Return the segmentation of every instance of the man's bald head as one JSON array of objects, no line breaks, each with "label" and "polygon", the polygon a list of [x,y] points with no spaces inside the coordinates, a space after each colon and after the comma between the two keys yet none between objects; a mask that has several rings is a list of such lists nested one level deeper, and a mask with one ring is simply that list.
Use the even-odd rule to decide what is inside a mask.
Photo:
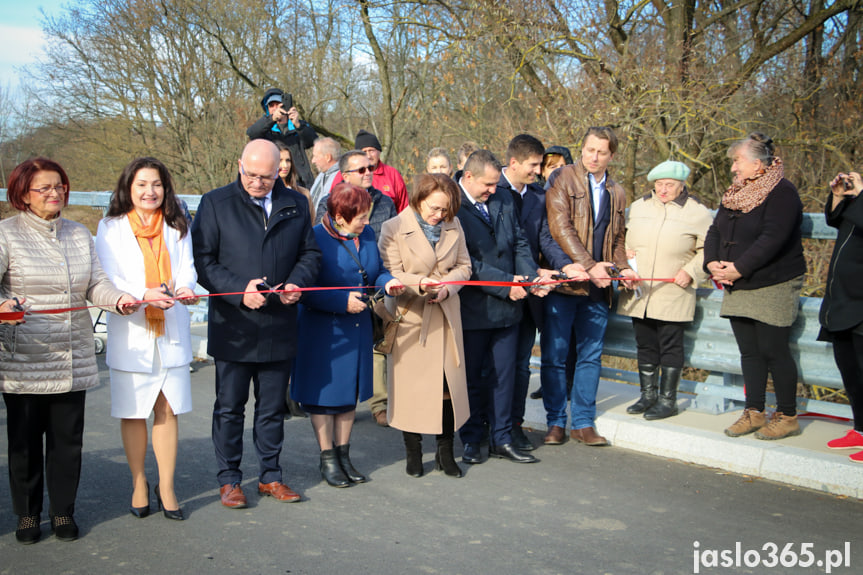
[{"label": "man's bald head", "polygon": [[249,142],[244,148],[241,158],[238,162],[243,186],[246,191],[253,197],[263,197],[270,193],[277,177],[280,158],[279,151],[275,144],[267,140],[261,139],[256,139]]}]

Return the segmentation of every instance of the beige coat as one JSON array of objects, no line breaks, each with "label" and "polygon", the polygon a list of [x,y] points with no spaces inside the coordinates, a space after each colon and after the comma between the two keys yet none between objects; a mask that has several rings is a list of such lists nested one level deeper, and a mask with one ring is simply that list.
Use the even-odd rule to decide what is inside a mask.
[{"label": "beige coat", "polygon": [[[15,296],[24,297],[32,311],[86,306],[88,299],[95,304],[113,309],[123,292],[114,287],[100,266],[90,232],[81,224],[60,218],[47,222],[28,211],[0,222],[0,289],[4,300]],[[0,326],[0,391],[7,393],[50,394],[83,390],[99,384],[91,317],[87,309],[72,312],[28,315],[24,324]]]},{"label": "beige coat", "polygon": [[438,434],[442,433],[442,407],[445,376],[452,400],[456,430],[465,423],[470,413],[465,372],[459,293],[460,286],[448,286],[449,296],[439,304],[426,304],[429,295],[419,293],[419,282],[424,278],[439,280],[468,280],[471,275],[470,260],[463,232],[458,219],[442,223],[441,237],[434,250],[420,228],[414,210],[408,207],[398,216],[384,223],[380,233],[379,247],[384,266],[408,288],[398,299],[398,311],[404,313],[388,364],[388,420],[391,427],[415,433]]},{"label": "beige coat", "polygon": [[685,190],[677,198],[664,204],[651,193],[634,202],[630,208],[627,220],[626,251],[635,251],[638,276],[646,278],[673,278],[681,268],[695,280],[685,289],[671,282],[644,282],[640,283],[642,296],[636,299],[634,291],[624,290],[620,296],[617,313],[627,316],[677,322],[691,322],[694,316],[697,284],[707,278],[702,268],[704,239],[712,220],[709,210]]}]

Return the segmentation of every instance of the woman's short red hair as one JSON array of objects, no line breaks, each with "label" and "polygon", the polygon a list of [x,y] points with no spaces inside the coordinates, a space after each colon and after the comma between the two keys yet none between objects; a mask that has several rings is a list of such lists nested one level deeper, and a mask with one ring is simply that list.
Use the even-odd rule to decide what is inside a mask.
[{"label": "woman's short red hair", "polygon": [[7,200],[18,211],[26,211],[30,208],[24,201],[24,197],[28,194],[34,178],[38,172],[55,172],[59,174],[62,183],[66,186],[67,192],[63,198],[64,206],[68,205],[69,197],[69,178],[58,162],[42,157],[24,161],[13,169],[8,181]]},{"label": "woman's short red hair", "polygon": [[350,222],[359,214],[368,212],[371,208],[372,202],[370,193],[364,189],[346,182],[342,182],[333,187],[327,199],[327,211],[334,220],[337,215],[342,216],[346,222]]}]

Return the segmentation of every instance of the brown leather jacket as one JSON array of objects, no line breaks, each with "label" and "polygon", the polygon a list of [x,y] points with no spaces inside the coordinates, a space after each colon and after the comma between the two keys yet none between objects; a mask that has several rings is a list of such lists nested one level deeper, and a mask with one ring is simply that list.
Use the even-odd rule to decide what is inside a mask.
[{"label": "brown leather jacket", "polygon": [[[606,186],[611,198],[611,220],[606,231],[603,246],[603,254],[597,257],[593,256],[593,220],[591,206],[591,192],[587,173],[580,159],[574,164],[565,166],[555,171],[549,179],[550,186],[546,194],[547,217],[550,233],[554,239],[574,263],[579,263],[588,271],[599,261],[609,261],[615,264],[619,270],[628,269],[625,247],[625,216],[626,196],[623,188],[607,175]],[[588,282],[562,284],[557,290],[572,295],[589,295]],[[606,299],[611,305],[611,289],[606,289]]]}]

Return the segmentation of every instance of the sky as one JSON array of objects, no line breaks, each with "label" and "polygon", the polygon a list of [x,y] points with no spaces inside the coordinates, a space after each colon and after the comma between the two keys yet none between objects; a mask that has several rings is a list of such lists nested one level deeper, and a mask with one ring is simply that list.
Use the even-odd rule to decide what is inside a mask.
[{"label": "sky", "polygon": [[43,39],[40,23],[42,19],[40,8],[49,15],[59,15],[64,4],[68,4],[72,0],[0,0],[0,86],[14,89],[18,87],[20,75],[18,68],[33,62],[42,49]]}]

